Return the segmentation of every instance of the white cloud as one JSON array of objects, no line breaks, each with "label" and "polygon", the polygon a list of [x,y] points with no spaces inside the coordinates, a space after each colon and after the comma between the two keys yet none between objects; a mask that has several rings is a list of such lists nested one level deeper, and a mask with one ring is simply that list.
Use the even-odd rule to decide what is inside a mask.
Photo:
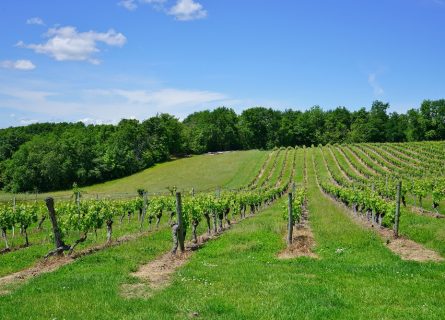
[{"label": "white cloud", "polygon": [[21,41],[17,43],[17,46],[34,50],[36,53],[45,54],[53,58],[58,61],[87,61],[94,64],[100,64],[99,60],[93,57],[95,54],[100,52],[98,45],[98,43],[103,43],[110,46],[122,47],[126,42],[126,38],[122,33],[118,33],[112,29],[109,30],[103,33],[94,31],[82,32],[78,32],[75,27],[69,26],[56,28],[50,28],[44,37],[50,38],[44,43],[40,44],[26,44]]},{"label": "white cloud", "polygon": [[[28,115],[29,118],[50,119],[58,119],[58,121],[81,121],[88,124],[111,123],[116,123],[123,118],[134,118],[142,120],[160,113],[170,113],[180,118],[184,118],[191,113],[197,111],[223,105],[228,106],[235,102],[222,93],[202,90],[189,90],[170,88],[148,90],[144,89],[136,90],[119,89],[115,88],[107,89],[86,89],[66,92],[57,86],[49,90],[26,87],[0,86],[1,104],[7,108],[13,110],[19,114]],[[72,95],[76,95],[76,100],[71,99]]]},{"label": "white cloud", "polygon": [[35,69],[37,67],[29,60],[18,60],[14,61],[7,60],[3,61],[0,61],[0,66],[1,68],[14,69],[18,70],[27,71]]},{"label": "white cloud", "polygon": [[33,17],[28,19],[27,19],[26,23],[32,25],[45,25],[44,21],[39,17]]},{"label": "white cloud", "polygon": [[201,19],[207,17],[207,12],[204,8],[199,2],[192,0],[176,0],[176,4],[169,9],[165,8],[166,0],[122,0],[118,2],[118,6],[119,5],[130,11],[137,9],[139,5],[144,4],[149,4],[153,7],[169,15],[174,16],[177,20],[184,21],[188,21],[192,20]]},{"label": "white cloud", "polygon": [[368,75],[368,82],[369,84],[372,88],[375,96],[380,96],[384,94],[384,90],[377,80],[377,73],[372,73]]},{"label": "white cloud", "polygon": [[168,0],[122,0],[118,2],[118,5],[121,6],[130,11],[133,11],[138,8],[138,4],[149,4],[155,7],[156,8],[162,8],[162,5]]},{"label": "white cloud", "polygon": [[34,119],[20,119],[19,123],[22,125],[28,125],[33,124],[38,122],[38,120]]},{"label": "white cloud", "polygon": [[187,21],[205,18],[207,16],[207,12],[200,3],[196,2],[193,0],[178,0],[177,2],[168,12],[169,15],[173,15],[178,20],[183,21]]},{"label": "white cloud", "polygon": [[180,90],[176,89],[164,89],[152,92],[141,90],[114,90],[112,92],[127,99],[129,103],[136,104],[152,104],[161,107],[167,107],[188,105],[189,106],[198,105],[215,101],[222,100],[228,98],[224,95],[219,93],[206,91]]},{"label": "white cloud", "polygon": [[155,5],[159,5],[163,4],[168,0],[139,0],[140,3],[150,4]]},{"label": "white cloud", "polygon": [[119,4],[117,5],[121,6],[130,11],[132,11],[136,9],[138,7],[135,1],[136,0],[123,0],[117,3]]},{"label": "white cloud", "polygon": [[78,122],[82,122],[87,125],[95,125],[112,124],[117,124],[117,121],[113,121],[101,119],[96,119],[90,118],[86,117],[88,118],[83,118],[76,121]]}]

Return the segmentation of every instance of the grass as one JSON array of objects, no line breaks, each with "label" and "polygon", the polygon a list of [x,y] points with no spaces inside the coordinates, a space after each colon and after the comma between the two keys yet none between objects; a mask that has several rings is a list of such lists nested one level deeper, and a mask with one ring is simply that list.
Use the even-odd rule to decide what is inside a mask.
[{"label": "grass", "polygon": [[[213,156],[205,155],[164,163],[132,176],[99,185],[92,186],[84,189],[88,195],[98,192],[106,192],[113,193],[126,190],[135,190],[142,185],[149,191],[162,190],[165,185],[176,185],[180,188],[191,189],[193,185],[197,191],[220,186],[227,188],[238,188],[250,182],[259,171],[261,166],[266,159],[268,152],[254,150],[245,152],[231,152]],[[43,226],[44,231],[37,231],[35,224],[28,229],[31,246],[17,251],[0,256],[0,276],[19,271],[32,265],[41,258],[53,248],[53,244],[50,238],[51,228],[48,219]],[[139,224],[135,216],[130,223],[125,218],[122,224],[116,220],[113,226],[113,238],[139,232]],[[105,228],[98,230],[97,240],[94,234],[89,234],[87,241],[78,246],[78,250],[107,241]],[[16,229],[16,234],[13,239],[11,232],[8,232],[9,241],[12,248],[16,247],[25,241]],[[71,243],[79,238],[79,233],[73,232],[67,236],[67,243]],[[4,242],[0,241],[0,250],[5,248]],[[66,193],[56,193],[57,197]]]},{"label": "grass", "polygon": [[[205,191],[219,187],[231,189],[237,188],[250,182],[260,169],[267,156],[267,151],[252,150],[244,151],[228,152],[216,155],[202,155],[166,162],[127,177],[83,188],[82,189],[86,197],[103,197],[109,195],[113,195],[116,197],[126,197],[136,195],[137,188],[145,188],[149,193],[160,192],[167,192],[167,187],[175,186],[180,190],[185,190],[190,191],[193,187],[197,191]],[[37,197],[42,200],[49,195],[59,198],[68,198],[73,194],[71,190],[41,194]],[[11,201],[13,194],[1,192],[0,195],[0,201]],[[17,199],[24,199],[33,200],[35,195],[22,195],[17,195]]]},{"label": "grass", "polygon": [[428,216],[421,215],[414,213],[407,209],[402,209],[402,212],[400,220],[400,231],[402,235],[405,235],[416,242],[424,244],[425,246],[437,251],[443,256],[445,256],[445,219],[438,219]]},{"label": "grass", "polygon": [[125,299],[119,294],[122,284],[136,282],[128,275],[141,264],[150,261],[170,248],[170,236],[168,230],[161,230],[146,237],[83,258],[52,273],[35,278],[9,295],[0,298],[0,319],[189,319],[195,311],[200,319],[445,319],[445,308],[443,304],[445,297],[445,264],[405,262],[390,252],[376,234],[353,223],[341,207],[322,195],[316,184],[311,157],[315,154],[322,176],[327,174],[318,150],[308,150],[308,188],[310,219],[317,245],[316,249],[319,259],[300,258],[284,261],[276,259],[277,253],[284,248],[285,223],[282,219],[280,202],[254,217],[236,225],[218,239],[210,242],[192,256],[191,260],[175,274],[171,285],[150,298]]}]

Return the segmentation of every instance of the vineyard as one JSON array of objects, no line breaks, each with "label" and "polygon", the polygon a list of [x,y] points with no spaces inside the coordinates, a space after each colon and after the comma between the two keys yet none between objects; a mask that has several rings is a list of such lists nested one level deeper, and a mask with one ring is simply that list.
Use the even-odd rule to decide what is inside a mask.
[{"label": "vineyard", "polygon": [[[417,142],[413,143],[372,143],[280,148],[250,156],[238,157],[238,179],[214,170],[214,177],[223,176],[219,185],[200,173],[201,162],[189,170],[197,173],[188,181],[154,186],[117,190],[119,194],[92,192],[94,186],[86,189],[76,187],[57,196],[21,197],[3,193],[0,208],[0,227],[2,234],[0,261],[0,318],[93,318],[97,316],[113,318],[225,318],[364,318],[381,318],[396,319],[417,318],[440,319],[445,317],[444,299],[445,215],[445,142]],[[133,276],[145,265],[156,262],[162,254],[185,259],[159,287]],[[286,259],[278,258],[283,250],[287,252]],[[175,160],[168,165],[175,167]]]}]

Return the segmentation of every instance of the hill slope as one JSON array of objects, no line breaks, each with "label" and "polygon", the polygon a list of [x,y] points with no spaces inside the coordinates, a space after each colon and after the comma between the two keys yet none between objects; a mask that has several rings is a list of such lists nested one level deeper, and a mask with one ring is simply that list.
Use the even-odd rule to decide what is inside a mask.
[{"label": "hill slope", "polygon": [[[251,150],[249,151],[238,151],[212,155],[208,154],[166,162],[127,177],[83,188],[86,197],[103,197],[107,196],[118,197],[124,197],[136,194],[137,188],[145,188],[149,193],[160,192],[166,192],[168,187],[176,186],[180,190],[190,190],[194,187],[196,191],[202,191],[212,189],[219,187],[226,188],[236,188],[249,182],[258,172],[268,153],[267,151]],[[57,198],[62,197],[68,197],[72,194],[71,190],[41,194],[37,195],[39,199],[51,195]],[[10,201],[14,195],[6,193],[0,193],[0,201]],[[25,199],[34,199],[36,195],[27,195],[21,194],[16,196],[18,200]]]}]

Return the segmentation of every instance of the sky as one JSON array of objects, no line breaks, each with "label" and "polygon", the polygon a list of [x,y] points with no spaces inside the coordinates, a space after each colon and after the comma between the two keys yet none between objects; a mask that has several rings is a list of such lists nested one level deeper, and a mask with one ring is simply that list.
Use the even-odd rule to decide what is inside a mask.
[{"label": "sky", "polygon": [[317,104],[326,110],[342,105],[353,111],[363,107],[369,108],[374,100],[389,102],[392,111],[403,112],[419,106],[423,99],[445,99],[445,0],[99,0],[0,0],[0,128],[24,125],[36,122],[82,121],[89,124],[116,123],[123,118],[145,119],[164,111],[182,119],[192,112],[223,106],[232,108],[239,113],[248,107],[261,106],[282,110],[289,108],[303,111]]}]

